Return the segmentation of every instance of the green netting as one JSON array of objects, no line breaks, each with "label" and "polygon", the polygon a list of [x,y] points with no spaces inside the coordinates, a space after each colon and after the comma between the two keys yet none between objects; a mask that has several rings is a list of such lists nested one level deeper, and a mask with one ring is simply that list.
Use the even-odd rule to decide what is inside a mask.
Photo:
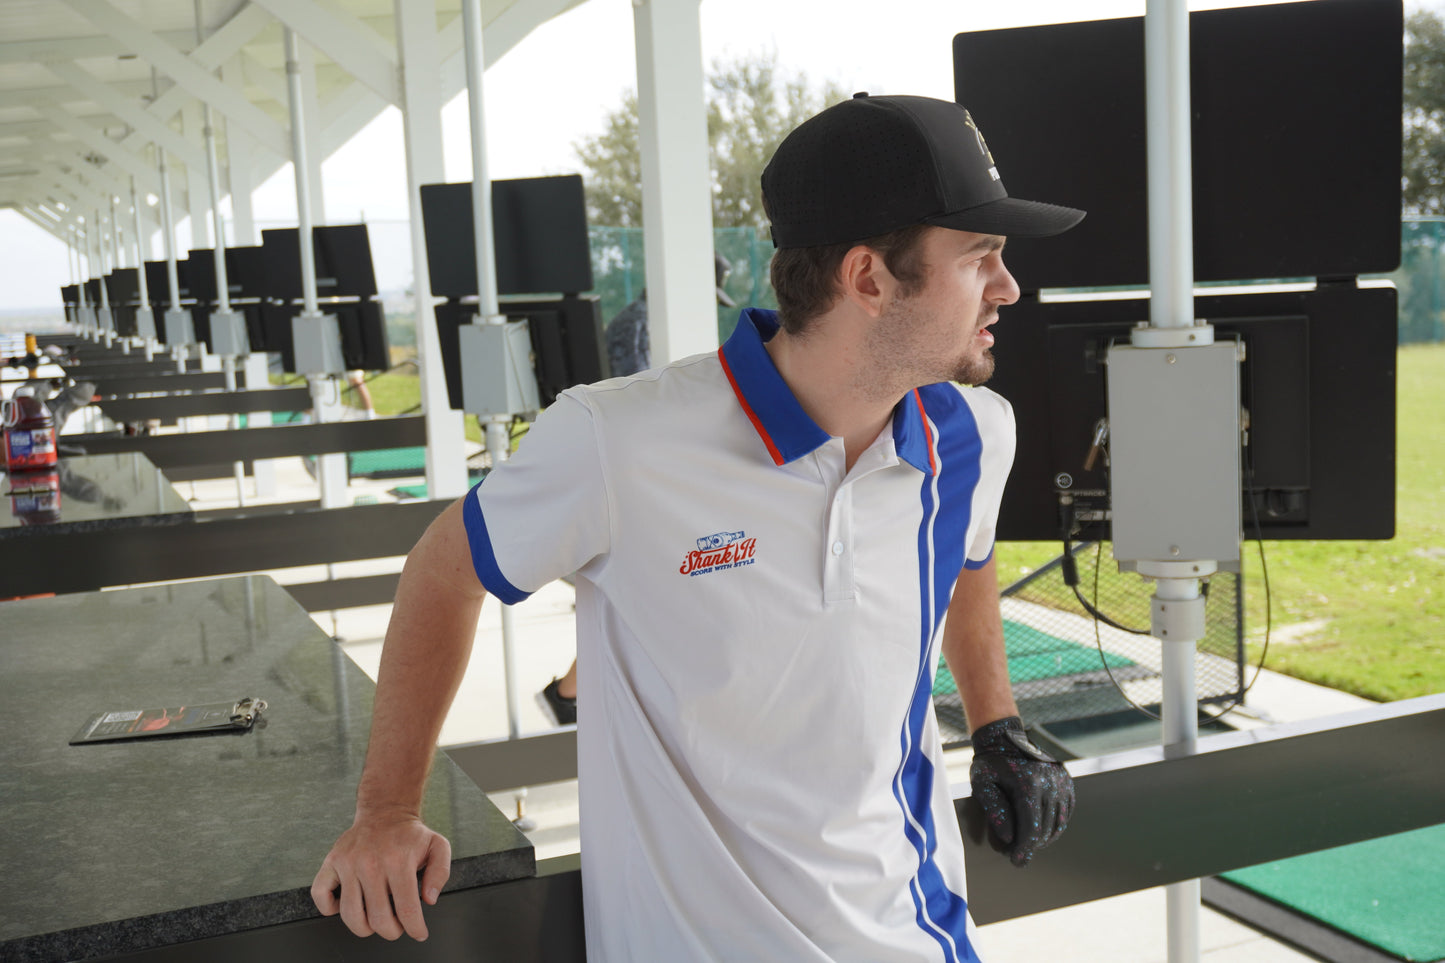
[{"label": "green netting", "polygon": [[[1101,670],[1106,663],[1110,669],[1134,665],[1133,660],[1108,652],[1101,662],[1099,649],[1063,640],[1021,623],[1005,620],[1003,624],[1010,680],[1013,684]],[[957,692],[956,684],[946,664],[940,663],[933,688],[933,696],[950,695]]]}]

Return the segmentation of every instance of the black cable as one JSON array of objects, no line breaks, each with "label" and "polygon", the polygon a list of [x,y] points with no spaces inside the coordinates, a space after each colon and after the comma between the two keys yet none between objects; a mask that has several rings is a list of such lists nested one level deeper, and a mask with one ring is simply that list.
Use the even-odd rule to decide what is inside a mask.
[{"label": "black cable", "polygon": [[[1080,605],[1097,621],[1101,621],[1115,629],[1133,634],[1150,635],[1150,631],[1143,631],[1127,627],[1111,619],[1083,597],[1077,586],[1078,580],[1077,570],[1072,550],[1071,537],[1075,521],[1071,507],[1061,506],[1062,511],[1061,520],[1063,527],[1063,555],[1061,564],[1065,584],[1071,588]],[[1095,599],[1097,603],[1097,588],[1098,563],[1096,559],[1095,574]]]}]

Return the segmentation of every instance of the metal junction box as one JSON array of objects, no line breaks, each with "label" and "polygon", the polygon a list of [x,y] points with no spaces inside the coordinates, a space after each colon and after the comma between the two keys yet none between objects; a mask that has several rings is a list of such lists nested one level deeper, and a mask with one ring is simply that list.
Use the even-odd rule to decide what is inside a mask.
[{"label": "metal junction box", "polygon": [[1213,560],[1224,569],[1238,569],[1241,535],[1241,461],[1239,345],[1232,340],[1209,345],[1178,348],[1143,348],[1116,344],[1109,349],[1107,374],[1113,549],[1122,570],[1141,560],[1174,561]]},{"label": "metal junction box", "polygon": [[512,415],[538,410],[540,406],[537,384],[532,361],[532,348],[529,325],[526,321],[511,321],[504,323],[476,323],[460,325],[458,333],[462,386],[463,411],[483,417]]}]

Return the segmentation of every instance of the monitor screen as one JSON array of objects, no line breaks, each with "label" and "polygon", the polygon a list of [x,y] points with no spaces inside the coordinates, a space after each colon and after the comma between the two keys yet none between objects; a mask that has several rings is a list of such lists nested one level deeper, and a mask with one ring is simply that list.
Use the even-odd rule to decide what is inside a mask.
[{"label": "monitor screen", "polygon": [[207,304],[212,303],[218,298],[215,264],[215,253],[213,249],[190,250],[187,262],[190,295],[195,301]]},{"label": "monitor screen", "polygon": [[[370,298],[378,293],[367,227],[363,224],[314,227],[312,237],[318,298]],[[303,300],[299,228],[262,230],[265,278],[263,296],[279,300]]]},{"label": "monitor screen", "polygon": [[[1194,267],[1197,281],[1345,276],[1392,271],[1400,258],[1402,9],[1395,0],[1332,0],[1201,11],[1190,14]],[[1086,209],[1082,224],[1060,237],[1010,240],[1006,260],[1023,289],[1148,284],[1144,20],[1135,18],[961,33],[954,38],[955,97],[976,118],[1011,195]]]},{"label": "monitor screen", "polygon": [[[599,298],[595,296],[569,297],[503,302],[501,308],[510,319],[528,319],[540,404],[544,407],[551,404],[559,393],[569,387],[606,379],[609,375]],[[453,300],[435,306],[438,338],[451,408],[463,410],[459,340],[460,325],[471,323],[477,316],[476,303]]]},{"label": "monitor screen", "polygon": [[[1238,336],[1247,352],[1241,373],[1241,403],[1248,417],[1247,444],[1243,449],[1243,519],[1246,537],[1255,537],[1256,519],[1265,539],[1376,539],[1393,537],[1394,517],[1396,291],[1392,288],[1362,288],[1340,282],[1305,291],[1196,297],[1196,314],[1214,324],[1217,339]],[[1043,301],[1028,299],[1002,309],[995,355],[998,367],[988,386],[1012,402],[1018,425],[1018,447],[997,527],[999,540],[1050,540],[1062,538],[1061,494],[1072,495],[1077,540],[1108,538],[1109,479],[1106,457],[1085,465],[1099,421],[1106,416],[1106,354],[1111,341],[1128,342],[1130,328],[1148,317],[1149,300]]]},{"label": "monitor screen", "polygon": [[[332,301],[319,303],[318,308],[321,313],[338,319],[344,367],[348,370],[384,371],[392,368],[383,309],[378,301]],[[246,314],[252,350],[279,353],[283,371],[296,374],[296,369],[292,320],[301,312],[301,306],[293,303],[266,302],[258,305],[246,305],[248,310],[254,307],[256,314]]]},{"label": "monitor screen", "polygon": [[80,297],[78,284],[69,284],[61,287],[62,303],[68,306],[77,305]]},{"label": "monitor screen", "polygon": [[[170,298],[167,261],[145,261],[147,285],[147,293],[153,305],[169,306]],[[184,300],[189,299],[189,261],[179,259],[176,263],[180,299]]]},{"label": "monitor screen", "polygon": [[[575,175],[492,181],[494,258],[499,296],[555,293],[577,293],[592,290],[593,281],[582,177]],[[477,296],[476,251],[472,212],[472,183],[422,185],[421,193],[431,292],[439,297],[458,298]]]},{"label": "monitor screen", "polygon": [[225,254],[228,292],[230,298],[254,299],[266,297],[267,277],[266,265],[262,246],[240,246],[226,249]]},{"label": "monitor screen", "polygon": [[137,269],[131,268],[115,270],[104,278],[108,296],[112,306],[121,305],[130,305],[139,301],[139,278]]}]

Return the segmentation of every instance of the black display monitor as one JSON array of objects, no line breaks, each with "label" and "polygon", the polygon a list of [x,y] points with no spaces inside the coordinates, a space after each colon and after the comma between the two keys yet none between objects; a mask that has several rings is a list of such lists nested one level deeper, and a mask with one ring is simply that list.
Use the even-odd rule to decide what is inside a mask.
[{"label": "black display monitor", "polygon": [[[491,185],[495,271],[500,296],[583,292],[593,289],[593,280],[583,184],[580,175],[557,176],[493,181]],[[454,299],[477,296],[476,250],[472,211],[472,183],[422,185],[421,196],[430,281],[433,295]]]},{"label": "black display monitor", "polygon": [[79,284],[69,284],[61,287],[62,303],[68,307],[79,305]]},{"label": "black display monitor", "polygon": [[[599,299],[594,295],[544,299],[503,301],[500,309],[511,319],[528,321],[541,407],[549,406],[560,392],[573,385],[590,383],[610,377]],[[460,326],[471,322],[478,316],[476,303],[452,300],[435,306],[438,336],[450,406],[460,411],[463,407],[459,334]]]},{"label": "black display monitor", "polygon": [[[1248,415],[1247,445],[1243,450],[1243,521],[1247,538],[1259,531],[1268,539],[1385,539],[1393,536],[1395,485],[1395,357],[1396,291],[1389,287],[1357,288],[1353,282],[1335,282],[1314,289],[1196,297],[1195,314],[1213,323],[1218,340],[1238,335],[1247,350],[1241,373],[1241,403]],[[1108,539],[1109,523],[1097,515],[1109,509],[1109,479],[1105,458],[1084,468],[1098,420],[1106,416],[1106,357],[1110,342],[1128,343],[1130,329],[1148,318],[1149,299],[1100,301],[1025,301],[1003,308],[997,329],[996,371],[988,386],[1012,402],[1017,419],[1018,449],[1002,505],[997,534],[999,540],[1053,540],[1063,537],[1060,494],[1072,495],[1076,540]]]},{"label": "black display monitor", "polygon": [[259,299],[267,296],[267,267],[263,247],[257,245],[226,248],[225,253],[228,293],[230,298]]},{"label": "black display monitor", "polygon": [[[170,296],[167,261],[145,261],[148,297],[153,305],[169,306]],[[178,260],[176,266],[180,300],[190,299],[189,282],[189,263],[184,260]]]},{"label": "black display monitor", "polygon": [[190,296],[199,303],[208,304],[215,302],[218,297],[218,290],[215,267],[215,253],[213,249],[190,250],[186,263]]},{"label": "black display monitor", "polygon": [[[367,227],[363,224],[313,227],[313,249],[317,279],[317,297],[322,298],[370,298],[378,293]],[[262,230],[265,278],[263,297],[285,301],[300,301],[303,297],[299,228]]]},{"label": "black display monitor", "polygon": [[[1344,276],[1392,271],[1400,256],[1402,9],[1399,0],[1320,0],[1190,13],[1194,270],[1200,281]],[[1010,194],[1082,208],[1089,213],[1080,226],[1056,238],[1010,240],[1006,257],[1023,290],[1148,284],[1144,20],[1135,18],[961,33],[954,38],[955,97],[978,122]]]},{"label": "black display monitor", "polygon": [[[392,367],[383,310],[379,301],[328,301],[317,304],[321,314],[337,317],[338,322],[344,367],[348,370],[385,371]],[[260,330],[259,337],[252,329],[252,315],[246,314],[253,352],[262,350],[279,353],[283,371],[294,374],[299,373],[296,368],[292,320],[300,314],[303,306],[293,303],[264,302],[256,306],[255,321]]]},{"label": "black display monitor", "polygon": [[130,305],[139,303],[139,273],[137,269],[131,268],[123,268],[112,272],[104,277],[109,300],[112,306],[123,305]]},{"label": "black display monitor", "polygon": [[93,307],[100,305],[100,283],[99,279],[92,278],[84,281],[84,287],[87,303]]}]

